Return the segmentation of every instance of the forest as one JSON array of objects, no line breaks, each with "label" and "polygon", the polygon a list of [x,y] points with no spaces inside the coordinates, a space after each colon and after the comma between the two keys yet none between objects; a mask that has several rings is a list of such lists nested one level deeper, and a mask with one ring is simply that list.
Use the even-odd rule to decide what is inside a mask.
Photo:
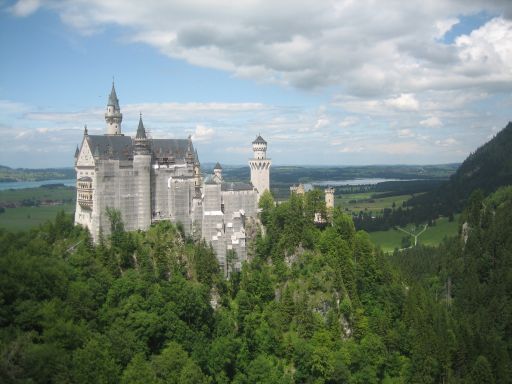
[{"label": "forest", "polygon": [[0,230],[0,381],[6,383],[392,383],[512,383],[512,243],[512,188],[503,188],[486,198],[478,191],[472,195],[461,217],[460,235],[435,248],[418,247],[389,256],[374,247],[365,231],[356,231],[352,219],[338,209],[329,214],[329,225],[319,229],[313,222],[315,211],[327,215],[322,193],[315,190],[276,205],[268,192],[260,200],[262,227],[250,246],[251,260],[238,271],[231,268],[229,280],[220,274],[212,248],[185,236],[180,228],[162,221],[145,232],[125,232],[119,215],[110,211],[112,235],[94,246],[87,231],[73,225],[72,217],[61,212],[54,221],[20,234]]}]

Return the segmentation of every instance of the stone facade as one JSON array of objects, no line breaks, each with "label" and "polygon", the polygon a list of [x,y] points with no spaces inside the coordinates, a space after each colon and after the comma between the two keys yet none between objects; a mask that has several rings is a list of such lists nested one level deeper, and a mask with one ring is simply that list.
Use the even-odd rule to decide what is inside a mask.
[{"label": "stone facade", "polygon": [[199,159],[191,139],[154,139],[147,137],[141,115],[135,138],[124,136],[121,129],[122,117],[114,85],[112,85],[105,116],[107,134],[90,136],[85,126],[82,142],[75,155],[75,168],[77,176],[77,199],[75,217],[75,224],[87,227],[96,243],[102,235],[109,235],[110,224],[107,212],[108,208],[119,210],[127,231],[148,229],[152,223],[163,220],[181,224],[186,234],[204,239],[211,244],[216,253],[220,265],[227,276],[232,270],[241,268],[241,264],[247,257],[247,239],[245,231],[246,220],[256,219],[258,195],[269,188],[269,177],[270,159],[266,159],[266,143],[260,136],[253,142],[254,158],[250,160],[252,183],[225,183],[222,176],[222,167],[217,163],[213,174],[203,180]]},{"label": "stone facade", "polygon": [[331,187],[329,187],[324,190],[325,196],[325,200],[326,208],[327,210],[331,210],[334,209],[334,199],[335,189]]}]

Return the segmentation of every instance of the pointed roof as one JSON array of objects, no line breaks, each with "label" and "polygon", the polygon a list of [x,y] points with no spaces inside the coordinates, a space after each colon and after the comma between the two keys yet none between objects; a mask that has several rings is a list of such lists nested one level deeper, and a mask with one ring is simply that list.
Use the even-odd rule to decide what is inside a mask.
[{"label": "pointed roof", "polygon": [[141,113],[140,116],[136,137],[134,138],[139,139],[147,139],[145,128],[143,124],[142,117]]},{"label": "pointed roof", "polygon": [[79,149],[78,145],[77,145],[75,153],[75,158],[78,158],[79,154]]},{"label": "pointed roof", "polygon": [[189,135],[187,141],[188,139],[188,146],[187,151],[191,153],[192,151],[192,137],[193,136]]},{"label": "pointed roof", "polygon": [[254,140],[252,144],[267,144],[267,142],[260,136],[262,135],[258,135],[255,140]]},{"label": "pointed roof", "polygon": [[110,93],[108,101],[107,106],[114,106],[115,111],[116,110],[120,110],[119,103],[115,89],[114,81],[113,83],[112,81],[112,86],[111,93]]},{"label": "pointed roof", "polygon": [[218,163],[220,162],[217,162],[214,168],[214,170],[222,170],[222,168],[220,164]]}]

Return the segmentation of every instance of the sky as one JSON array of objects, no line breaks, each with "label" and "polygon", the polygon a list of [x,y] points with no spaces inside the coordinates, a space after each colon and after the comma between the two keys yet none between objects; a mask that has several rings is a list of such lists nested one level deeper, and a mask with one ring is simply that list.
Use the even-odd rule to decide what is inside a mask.
[{"label": "sky", "polygon": [[152,138],[185,138],[191,135],[202,163],[245,164],[251,155],[251,142],[260,133],[268,142],[268,155],[276,165],[434,164],[460,162],[512,121],[512,0],[246,0],[242,1],[180,0],[65,0],[29,0],[0,2],[0,164],[12,167],[73,167],[75,147],[82,141],[85,124],[92,135],[106,133],[104,114],[113,78],[123,115],[122,132],[134,136],[140,113]]}]

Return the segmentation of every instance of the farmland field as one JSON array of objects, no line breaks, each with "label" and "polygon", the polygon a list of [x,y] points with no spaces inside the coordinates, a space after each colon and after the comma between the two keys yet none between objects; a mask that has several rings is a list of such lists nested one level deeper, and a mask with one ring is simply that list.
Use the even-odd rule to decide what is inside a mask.
[{"label": "farmland field", "polygon": [[73,213],[75,208],[74,203],[67,203],[65,204],[53,205],[49,206],[6,208],[4,213],[0,213],[0,228],[4,228],[11,231],[18,231],[27,230],[33,227],[35,227],[49,220],[53,220],[59,211],[63,210],[67,213]]},{"label": "farmland field", "polygon": [[[433,246],[438,244],[446,237],[456,236],[458,232],[458,215],[456,215],[454,220],[451,222],[446,218],[440,218],[436,220],[436,225],[427,227],[427,229],[418,236],[418,244],[421,244]],[[368,234],[375,245],[379,247],[385,252],[391,252],[396,248],[401,248],[402,244],[402,240],[407,234],[397,229],[389,229],[391,230],[372,232]],[[410,227],[402,228],[414,234],[418,233],[423,229],[423,225],[416,228]],[[411,239],[412,243],[415,240]]]},{"label": "farmland field", "polygon": [[361,211],[370,211],[377,213],[385,208],[391,208],[394,202],[396,207],[401,206],[403,202],[411,198],[411,194],[386,197],[381,197],[375,196],[375,193],[369,192],[360,193],[341,195],[336,195],[336,205],[341,207],[348,212],[358,213]]},{"label": "farmland field", "polygon": [[75,188],[55,185],[35,188],[15,189],[8,189],[0,191],[0,205],[5,211],[0,214],[0,228],[4,228],[8,230],[15,231],[26,230],[39,225],[49,220],[53,220],[58,212],[63,210],[67,213],[73,213],[75,206]]},{"label": "farmland field", "polygon": [[7,203],[20,202],[24,200],[48,200],[72,202],[75,198],[76,190],[74,187],[56,186],[47,187],[16,189],[0,190],[0,203]]}]

